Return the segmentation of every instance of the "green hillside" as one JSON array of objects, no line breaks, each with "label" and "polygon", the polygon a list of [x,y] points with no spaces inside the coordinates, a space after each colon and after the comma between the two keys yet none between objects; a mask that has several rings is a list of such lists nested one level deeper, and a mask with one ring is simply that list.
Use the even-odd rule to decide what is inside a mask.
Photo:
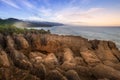
[{"label": "green hillside", "polygon": [[22,33],[29,33],[27,32],[32,33],[34,33],[39,34],[37,33],[44,34],[50,34],[50,33],[49,29],[48,31],[46,31],[42,29],[39,30],[33,29],[19,28],[16,27],[11,24],[13,23],[7,22],[9,23],[4,23],[0,24],[0,33],[4,34],[5,35],[19,34]]}]

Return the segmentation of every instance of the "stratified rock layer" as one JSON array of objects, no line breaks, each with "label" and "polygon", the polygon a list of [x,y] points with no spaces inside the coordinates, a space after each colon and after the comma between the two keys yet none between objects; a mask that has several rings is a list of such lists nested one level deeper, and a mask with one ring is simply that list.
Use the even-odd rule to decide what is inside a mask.
[{"label": "stratified rock layer", "polygon": [[26,33],[24,34],[20,34],[6,35],[0,34],[0,80],[120,80],[120,52],[114,43],[110,41],[90,40],[90,41],[86,39],[79,36],[62,36],[50,34],[44,34],[30,33]]}]

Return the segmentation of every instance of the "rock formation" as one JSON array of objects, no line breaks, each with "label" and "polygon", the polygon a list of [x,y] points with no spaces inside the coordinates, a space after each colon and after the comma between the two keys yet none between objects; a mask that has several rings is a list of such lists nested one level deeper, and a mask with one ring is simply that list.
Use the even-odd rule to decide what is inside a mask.
[{"label": "rock formation", "polygon": [[18,34],[6,35],[0,34],[0,80],[120,80],[120,52],[119,50],[113,42],[109,41],[94,40],[90,40],[83,38],[79,36],[68,36],[49,34],[48,34],[28,33],[30,32],[23,34]]}]

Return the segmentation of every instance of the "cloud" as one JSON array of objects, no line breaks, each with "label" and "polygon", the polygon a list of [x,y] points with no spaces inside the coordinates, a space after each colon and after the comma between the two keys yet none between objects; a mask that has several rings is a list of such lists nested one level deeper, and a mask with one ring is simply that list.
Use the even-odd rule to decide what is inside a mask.
[{"label": "cloud", "polygon": [[55,20],[60,22],[69,23],[73,22],[76,23],[88,22],[85,20],[95,18],[96,15],[101,13],[104,9],[102,8],[91,8],[87,10],[83,10],[77,7],[69,7],[71,8],[67,8],[62,10],[55,13],[54,13],[52,21],[53,19],[55,22]]},{"label": "cloud", "polygon": [[77,5],[83,7],[81,5],[90,3],[92,0],[69,0],[68,6],[69,4],[69,6],[73,6]]},{"label": "cloud", "polygon": [[36,7],[34,5],[27,0],[21,0],[22,3],[26,6],[31,9],[31,8],[34,9]]},{"label": "cloud", "polygon": [[27,20],[34,21],[44,21],[44,19],[36,16],[31,16],[27,18]]},{"label": "cloud", "polygon": [[91,13],[91,14],[95,13],[99,13],[105,10],[105,8],[90,8],[90,9],[85,12],[87,13]]},{"label": "cloud", "polygon": [[2,2],[8,4],[8,5],[18,9],[20,9],[20,8],[16,3],[11,0],[1,0]]},{"label": "cloud", "polygon": [[27,19],[31,20],[40,21],[38,20],[42,21],[42,20],[46,21],[44,20],[48,21],[61,22],[70,24],[69,23],[71,24],[72,22],[73,24],[78,23],[76,24],[80,23],[79,24],[87,22],[86,20],[88,20],[94,18],[99,14],[104,11],[104,8],[91,8],[87,10],[83,10],[78,7],[71,7],[65,8],[61,10],[55,10],[57,11],[50,9],[52,8],[47,8],[43,6],[42,7],[38,9],[38,11],[32,13],[35,14]]},{"label": "cloud", "polygon": [[44,16],[48,17],[52,15],[52,9],[43,7],[42,7],[39,9],[39,13],[43,16]]},{"label": "cloud", "polygon": [[[73,24],[82,25],[86,23],[93,23],[94,20],[99,18],[96,16],[102,15],[102,13],[106,10],[103,8],[90,8],[87,10],[83,10],[78,7],[71,7],[65,8],[61,10],[53,11],[53,10],[49,8],[41,7],[37,13],[38,14],[28,18],[30,20],[40,21],[38,20],[43,21],[41,20],[46,21],[60,22],[68,24]],[[39,17],[40,16],[42,17]]]}]

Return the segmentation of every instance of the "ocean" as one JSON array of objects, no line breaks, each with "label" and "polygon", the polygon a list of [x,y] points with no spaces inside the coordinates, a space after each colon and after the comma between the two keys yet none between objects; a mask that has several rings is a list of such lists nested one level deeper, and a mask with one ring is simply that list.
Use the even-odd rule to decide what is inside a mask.
[{"label": "ocean", "polygon": [[96,39],[101,40],[109,40],[115,42],[115,43],[120,50],[120,27],[86,27],[72,26],[55,26],[53,27],[43,27],[45,28],[41,27],[33,27],[36,29],[43,29],[48,30],[52,31],[50,32],[54,34],[65,35],[70,35],[81,36],[89,39],[90,40]]}]

